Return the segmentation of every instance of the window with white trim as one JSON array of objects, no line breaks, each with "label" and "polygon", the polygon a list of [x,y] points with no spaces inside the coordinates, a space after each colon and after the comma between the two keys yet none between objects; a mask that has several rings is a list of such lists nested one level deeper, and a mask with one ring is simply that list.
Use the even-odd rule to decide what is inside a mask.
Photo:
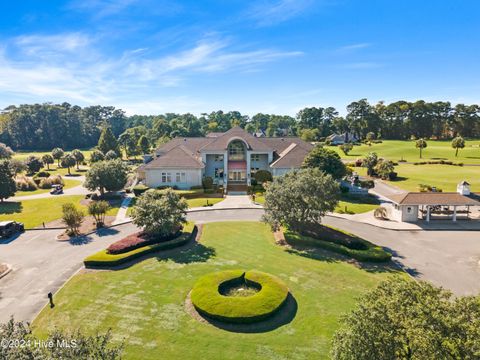
[{"label": "window with white trim", "polygon": [[251,154],[251,161],[260,161],[260,154]]},{"label": "window with white trim", "polygon": [[176,177],[175,179],[176,183],[185,183],[186,181],[186,173],[184,172],[178,172],[176,173]]},{"label": "window with white trim", "polygon": [[215,155],[214,157],[214,161],[217,162],[223,162],[224,160],[224,159],[223,155]]},{"label": "window with white trim", "polygon": [[256,171],[257,171],[261,170],[257,167],[251,167],[251,175],[254,175]]},{"label": "window with white trim", "polygon": [[162,183],[171,183],[172,181],[171,173],[166,172],[162,172]]}]

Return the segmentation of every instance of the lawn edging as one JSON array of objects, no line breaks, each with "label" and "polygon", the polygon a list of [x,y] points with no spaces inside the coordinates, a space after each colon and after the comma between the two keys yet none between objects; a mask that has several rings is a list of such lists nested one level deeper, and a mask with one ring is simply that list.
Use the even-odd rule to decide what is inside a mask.
[{"label": "lawn edging", "polygon": [[85,267],[107,267],[116,266],[148,254],[162,250],[166,250],[178,247],[186,244],[196,237],[198,230],[197,226],[192,223],[187,223],[179,236],[171,240],[155,244],[144,246],[127,252],[116,254],[109,254],[106,249],[100,251],[84,259],[84,263]]},{"label": "lawn edging", "polygon": [[329,228],[334,231],[338,232],[338,236],[345,236],[345,238],[353,238],[359,243],[366,247],[365,249],[357,249],[349,247],[335,240],[324,238],[315,238],[311,236],[303,235],[288,230],[284,231],[284,237],[287,244],[292,245],[303,245],[317,247],[337,253],[348,256],[359,261],[366,262],[387,262],[391,260],[392,254],[386,251],[381,247],[373,244],[367,241],[347,232],[327,226],[321,225]]}]

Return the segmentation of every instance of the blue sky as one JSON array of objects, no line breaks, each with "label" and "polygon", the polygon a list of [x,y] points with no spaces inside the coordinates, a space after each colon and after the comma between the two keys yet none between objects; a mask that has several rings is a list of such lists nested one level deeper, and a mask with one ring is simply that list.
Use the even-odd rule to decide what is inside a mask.
[{"label": "blue sky", "polygon": [[452,102],[480,103],[480,21],[478,17],[480,1],[415,0],[262,0],[258,1],[236,0],[183,1],[143,0],[88,0],[54,1],[25,0],[21,1],[1,1],[0,9],[0,108],[15,104],[39,102],[68,102],[80,105],[102,104],[120,107],[129,113],[150,114],[169,112],[190,112],[198,114],[219,109],[236,110],[252,115],[259,112],[293,115],[304,106],[334,106],[343,114],[347,103],[365,97],[372,101],[418,100],[448,100]]}]

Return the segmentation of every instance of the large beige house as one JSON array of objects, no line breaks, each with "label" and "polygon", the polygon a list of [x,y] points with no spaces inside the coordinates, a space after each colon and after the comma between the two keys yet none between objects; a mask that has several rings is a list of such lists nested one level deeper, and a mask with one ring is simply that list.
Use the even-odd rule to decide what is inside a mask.
[{"label": "large beige house", "polygon": [[268,170],[275,176],[281,175],[291,170],[300,168],[306,156],[314,146],[296,137],[257,137],[248,133],[239,127],[235,127],[224,133],[211,133],[204,137],[175,138],[157,149],[154,153],[139,170],[139,175],[148,187],[175,186],[181,189],[188,189],[202,184],[202,178],[207,176],[213,178],[215,183],[230,189],[238,189],[251,184],[251,179],[254,173],[259,170]]}]

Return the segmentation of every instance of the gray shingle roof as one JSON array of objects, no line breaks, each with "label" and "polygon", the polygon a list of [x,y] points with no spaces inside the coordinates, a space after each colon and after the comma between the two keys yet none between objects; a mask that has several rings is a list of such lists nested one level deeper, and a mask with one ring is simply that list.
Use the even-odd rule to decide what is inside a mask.
[{"label": "gray shingle roof", "polygon": [[201,160],[199,160],[191,150],[182,145],[179,145],[165,153],[163,153],[147,164],[145,167],[146,170],[150,169],[161,168],[203,168],[205,166]]},{"label": "gray shingle roof", "polygon": [[478,195],[465,196],[458,193],[448,192],[411,192],[397,195],[393,195],[389,197],[394,203],[401,205],[425,205],[466,206],[468,205],[473,206],[478,206],[480,203],[477,199]]}]

